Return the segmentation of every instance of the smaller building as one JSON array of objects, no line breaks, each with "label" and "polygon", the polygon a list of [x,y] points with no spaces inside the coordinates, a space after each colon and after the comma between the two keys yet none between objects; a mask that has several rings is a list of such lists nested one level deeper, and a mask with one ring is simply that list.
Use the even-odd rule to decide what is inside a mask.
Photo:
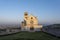
[{"label": "smaller building", "polygon": [[25,12],[24,15],[24,21],[22,21],[21,25],[21,29],[24,30],[29,31],[33,30],[34,31],[41,30],[42,29],[42,25],[38,25],[38,21],[37,17],[36,17],[32,15],[29,16],[27,12]]}]

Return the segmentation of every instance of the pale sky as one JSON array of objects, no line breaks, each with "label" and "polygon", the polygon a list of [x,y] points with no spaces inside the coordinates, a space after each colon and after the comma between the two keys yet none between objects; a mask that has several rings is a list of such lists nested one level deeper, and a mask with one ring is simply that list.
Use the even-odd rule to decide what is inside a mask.
[{"label": "pale sky", "polygon": [[44,23],[42,24],[49,23],[60,23],[60,0],[0,0],[0,23],[5,22],[7,23],[8,22],[14,23],[15,21],[17,23],[22,21],[23,19],[24,12],[26,11],[30,14],[34,14],[32,15],[37,16],[38,19],[41,24]]}]

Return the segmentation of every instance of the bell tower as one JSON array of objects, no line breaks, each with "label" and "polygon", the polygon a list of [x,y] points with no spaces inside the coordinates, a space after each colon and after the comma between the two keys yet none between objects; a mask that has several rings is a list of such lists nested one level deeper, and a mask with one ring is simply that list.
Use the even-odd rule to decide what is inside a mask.
[{"label": "bell tower", "polygon": [[25,22],[28,18],[28,13],[26,12],[24,12],[24,16]]}]

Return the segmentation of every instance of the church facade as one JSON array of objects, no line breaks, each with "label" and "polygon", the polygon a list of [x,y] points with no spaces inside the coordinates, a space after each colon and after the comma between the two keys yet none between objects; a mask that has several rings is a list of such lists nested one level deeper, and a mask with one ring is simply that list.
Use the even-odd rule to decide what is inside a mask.
[{"label": "church facade", "polygon": [[23,30],[30,31],[31,30],[35,31],[40,30],[42,29],[42,25],[38,25],[38,21],[37,17],[36,17],[32,15],[28,15],[28,13],[26,11],[24,14],[24,21],[22,21],[21,26],[22,31]]}]

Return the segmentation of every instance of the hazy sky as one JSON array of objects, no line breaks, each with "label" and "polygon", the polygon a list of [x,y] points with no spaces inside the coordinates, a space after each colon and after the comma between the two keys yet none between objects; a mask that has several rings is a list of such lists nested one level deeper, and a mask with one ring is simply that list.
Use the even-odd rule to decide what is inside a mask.
[{"label": "hazy sky", "polygon": [[38,18],[40,23],[60,23],[60,0],[0,0],[0,23],[4,22],[8,23],[6,22],[13,22],[11,23],[16,22],[21,22],[23,19],[24,12],[26,11],[30,14],[35,15],[33,16],[37,16],[37,18]]}]

